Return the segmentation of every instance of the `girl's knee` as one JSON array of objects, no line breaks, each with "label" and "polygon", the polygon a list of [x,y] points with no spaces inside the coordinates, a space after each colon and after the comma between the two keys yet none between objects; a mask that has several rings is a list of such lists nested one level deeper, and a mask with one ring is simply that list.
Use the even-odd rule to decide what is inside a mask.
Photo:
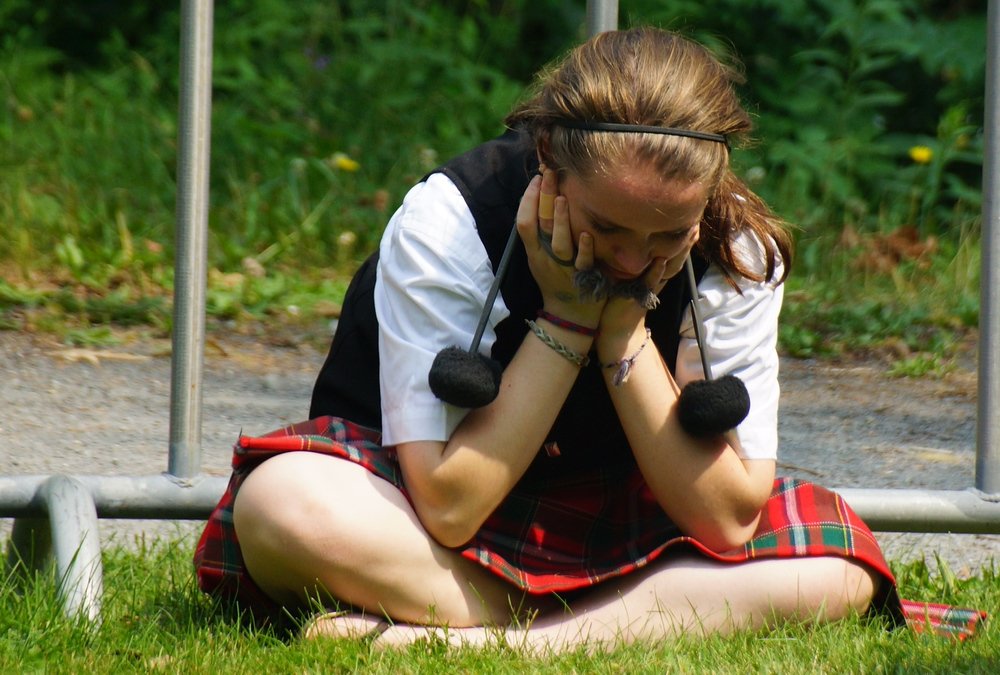
[{"label": "girl's knee", "polygon": [[880,580],[879,575],[863,563],[851,559],[831,558],[822,559],[810,584],[814,588],[813,592],[805,592],[806,600],[806,612],[812,615],[803,617],[807,619],[814,618],[827,621],[843,619],[854,614],[863,614],[868,610]]},{"label": "girl's knee", "polygon": [[233,514],[234,526],[246,566],[251,576],[269,595],[286,597],[290,594],[300,597],[314,587],[319,576],[340,571],[345,566],[363,560],[364,537],[360,536],[357,513],[361,506],[336,497],[343,494],[337,487],[340,474],[356,469],[363,470],[346,461],[309,453],[288,453],[266,460],[246,478],[235,499]]},{"label": "girl's knee", "polygon": [[868,609],[882,580],[879,574],[867,565],[856,560],[844,560],[845,567],[843,592],[845,613],[854,612],[861,614],[865,613]]},{"label": "girl's knee", "polygon": [[313,500],[309,485],[304,484],[300,472],[303,458],[294,456],[301,453],[289,453],[271,458],[260,465],[245,479],[236,496],[233,508],[234,526],[242,548],[281,544],[301,538],[301,530],[308,521],[306,514],[309,510],[308,503]]}]

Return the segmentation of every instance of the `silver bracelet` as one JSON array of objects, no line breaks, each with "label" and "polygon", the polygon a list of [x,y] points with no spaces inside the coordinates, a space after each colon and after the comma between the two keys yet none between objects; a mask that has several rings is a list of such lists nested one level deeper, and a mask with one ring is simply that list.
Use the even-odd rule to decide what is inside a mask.
[{"label": "silver bracelet", "polygon": [[577,352],[570,349],[547,333],[544,329],[532,320],[526,320],[527,324],[535,335],[546,345],[575,365],[582,368],[589,364],[589,356]]},{"label": "silver bracelet", "polygon": [[651,336],[651,330],[646,327],[646,336],[644,341],[635,353],[623,359],[606,364],[602,364],[604,368],[618,368],[612,379],[612,383],[616,388],[628,381],[633,366],[635,361],[648,343]]}]

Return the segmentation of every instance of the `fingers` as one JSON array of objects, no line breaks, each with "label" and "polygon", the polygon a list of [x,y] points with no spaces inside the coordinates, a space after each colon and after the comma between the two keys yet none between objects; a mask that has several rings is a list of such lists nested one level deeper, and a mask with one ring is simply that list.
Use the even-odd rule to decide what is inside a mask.
[{"label": "fingers", "polygon": [[558,195],[554,197],[554,216],[553,221],[550,252],[554,260],[561,265],[571,267],[575,265],[575,249],[570,224],[568,202],[564,196]]},{"label": "fingers", "polygon": [[669,257],[655,260],[651,267],[656,267],[659,260],[663,260],[664,264],[658,280],[648,276],[647,275],[646,280],[650,288],[657,292],[672,278],[682,271],[684,267],[685,261],[699,240],[700,236],[700,228],[695,227],[691,232],[679,250]]},{"label": "fingers", "polygon": [[537,214],[539,226],[542,232],[551,236],[553,232],[555,207],[555,201],[558,191],[557,177],[555,172],[540,166],[541,178],[540,189],[538,197]]},{"label": "fingers", "polygon": [[[558,194],[558,179],[556,171],[541,167],[542,174],[538,189],[535,216],[537,224],[536,233],[538,246],[542,248],[548,256],[560,265],[568,267],[574,266],[574,248],[569,220],[569,212],[566,198]],[[529,196],[526,191],[525,198]]]},{"label": "fingers", "polygon": [[[644,278],[645,285],[654,293],[658,295],[671,277],[677,272],[673,270],[671,263],[675,262],[675,259],[656,258],[652,263]],[[683,261],[687,255],[679,257],[680,265],[683,265]]]},{"label": "fingers", "polygon": [[558,187],[555,172],[542,168],[542,178],[538,200],[538,218],[544,232],[551,232],[554,218],[554,204]]},{"label": "fingers", "polygon": [[516,222],[520,236],[526,247],[537,248],[539,236],[542,233],[539,226],[538,209],[538,203],[542,179],[541,176],[535,176],[530,181],[520,201],[516,217]]},{"label": "fingers", "polygon": [[588,232],[582,232],[579,238],[578,245],[578,249],[575,262],[575,268],[578,270],[587,270],[593,268],[595,264],[594,253],[594,241],[592,235]]}]

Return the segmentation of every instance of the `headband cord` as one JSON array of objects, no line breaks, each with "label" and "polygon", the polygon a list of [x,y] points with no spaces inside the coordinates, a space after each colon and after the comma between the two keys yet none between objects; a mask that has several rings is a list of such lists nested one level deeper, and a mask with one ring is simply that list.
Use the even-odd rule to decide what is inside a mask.
[{"label": "headband cord", "polygon": [[728,139],[725,135],[679,128],[591,121],[567,120],[561,119],[554,123],[565,128],[592,131],[602,131],[624,133],[649,133],[687,137],[703,140],[722,143],[729,149]]}]

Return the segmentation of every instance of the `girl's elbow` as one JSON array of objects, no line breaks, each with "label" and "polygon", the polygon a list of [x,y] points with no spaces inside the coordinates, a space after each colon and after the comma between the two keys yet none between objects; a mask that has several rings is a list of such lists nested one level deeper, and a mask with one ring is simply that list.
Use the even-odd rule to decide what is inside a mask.
[{"label": "girl's elbow", "polygon": [[466,543],[474,536],[483,520],[476,520],[477,506],[468,493],[447,482],[427,480],[412,480],[408,486],[410,501],[419,524],[431,539],[446,548],[456,548]]},{"label": "girl's elbow", "polygon": [[473,538],[478,529],[478,525],[474,523],[467,517],[453,509],[441,509],[417,512],[422,526],[431,538],[439,544],[447,548],[458,548]]},{"label": "girl's elbow", "polygon": [[760,511],[748,521],[740,521],[734,520],[727,523],[721,523],[717,522],[705,525],[702,532],[693,535],[700,543],[715,553],[722,553],[744,546],[753,536],[757,528],[760,517]]}]

